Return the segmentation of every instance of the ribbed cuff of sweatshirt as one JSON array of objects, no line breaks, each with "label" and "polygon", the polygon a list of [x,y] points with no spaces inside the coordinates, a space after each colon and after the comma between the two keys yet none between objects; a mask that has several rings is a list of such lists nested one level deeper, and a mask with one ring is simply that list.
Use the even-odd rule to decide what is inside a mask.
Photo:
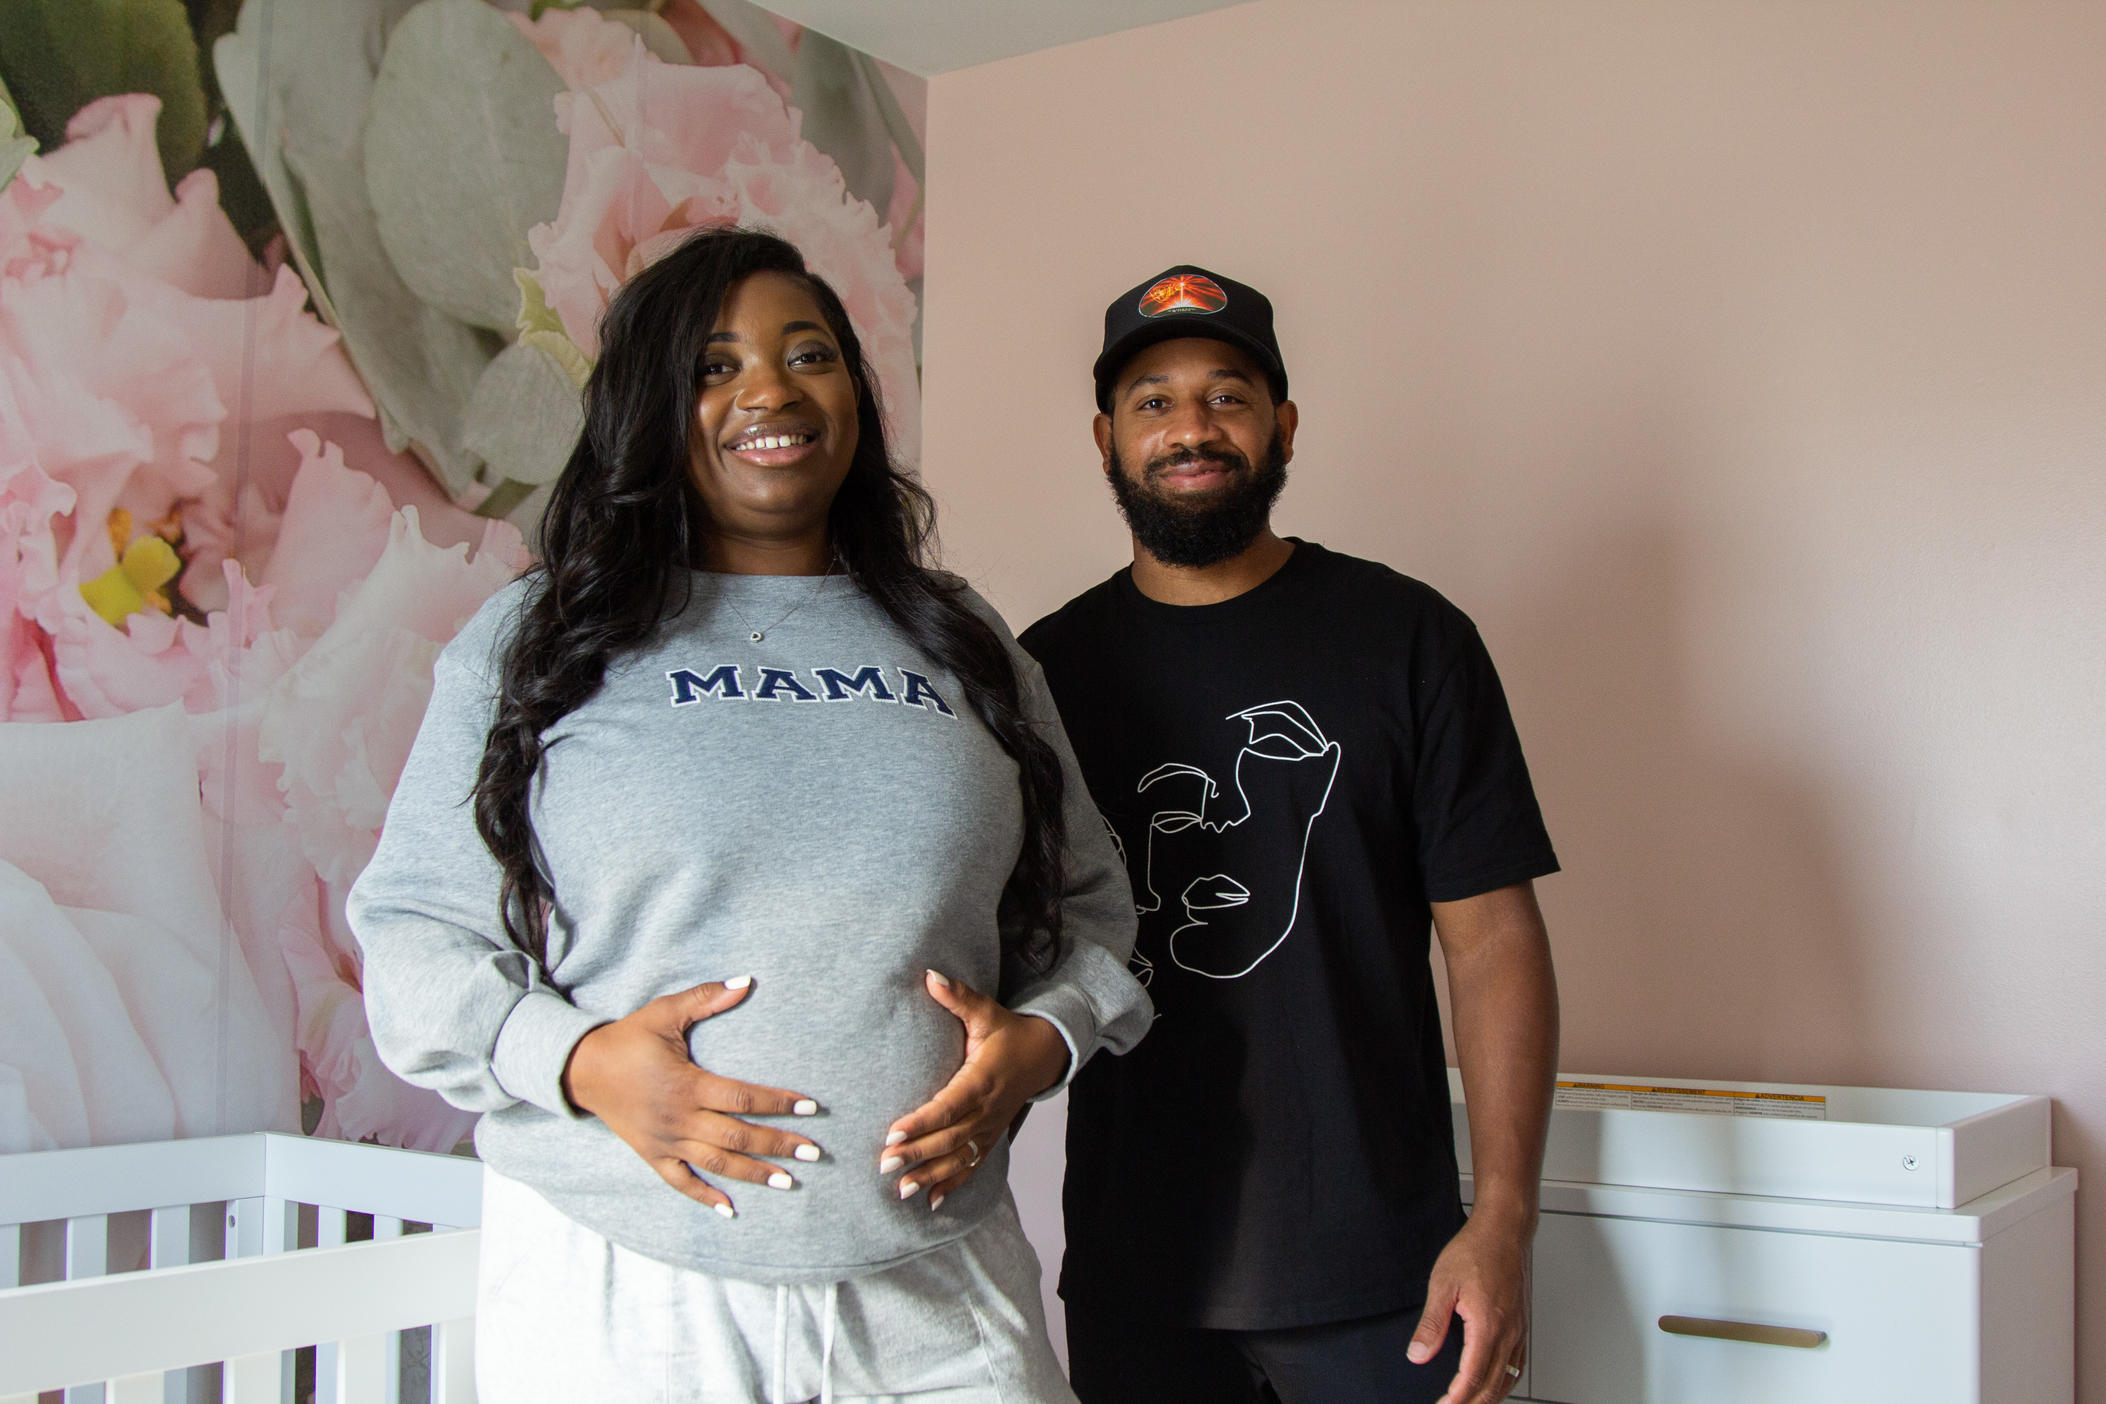
[{"label": "ribbed cuff of sweatshirt", "polygon": [[583,1115],[569,1103],[562,1090],[562,1075],[573,1049],[586,1033],[608,1021],[580,1010],[559,996],[542,989],[531,989],[520,999],[500,1027],[491,1058],[491,1074],[508,1095],[570,1120]]},{"label": "ribbed cuff of sweatshirt", "polygon": [[1055,1011],[1071,1000],[1080,1006],[1087,1018],[1087,1003],[1076,991],[1056,991],[1037,997],[1015,1008],[1012,1012],[1044,1019],[1055,1028],[1068,1049],[1068,1059],[1065,1071],[1058,1081],[1030,1099],[1035,1102],[1049,1099],[1064,1091],[1079,1069],[1086,1056],[1079,1047],[1070,1020],[1073,1016],[1073,1009],[1063,1013]]},{"label": "ribbed cuff of sweatshirt", "polygon": [[1015,1013],[1044,1017],[1059,1031],[1070,1052],[1068,1068],[1061,1080],[1032,1100],[1044,1100],[1063,1090],[1087,1061],[1099,1051],[1123,1053],[1135,1045],[1148,1030],[1154,1016],[1152,1002],[1118,957],[1093,942],[1077,939],[1047,977],[1015,992],[1007,1006]]}]

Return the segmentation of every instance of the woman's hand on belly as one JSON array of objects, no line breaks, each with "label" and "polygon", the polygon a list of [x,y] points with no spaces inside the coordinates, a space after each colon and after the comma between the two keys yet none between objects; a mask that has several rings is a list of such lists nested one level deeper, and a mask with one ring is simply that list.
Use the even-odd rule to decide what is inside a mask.
[{"label": "woman's hand on belly", "polygon": [[727,1012],[747,997],[752,980],[743,978],[707,983],[654,1000],[624,1018],[591,1030],[573,1049],[563,1075],[563,1090],[576,1109],[599,1118],[677,1191],[729,1217],[736,1211],[729,1196],[702,1178],[703,1174],[789,1189],[796,1185],[789,1173],[759,1157],[817,1161],[821,1150],[807,1138],[741,1121],[740,1116],[813,1116],[817,1103],[799,1093],[722,1078],[694,1064],[686,1038],[693,1025]]},{"label": "woman's hand on belly", "polygon": [[1014,1125],[1028,1100],[1056,1084],[1065,1072],[1070,1054],[1062,1034],[1046,1019],[1014,1013],[990,997],[932,970],[925,981],[929,994],[966,1027],[964,1064],[936,1096],[891,1126],[879,1173],[900,1173],[899,1194],[904,1200],[926,1188],[933,1211],[947,1195],[971,1179],[985,1156]]}]

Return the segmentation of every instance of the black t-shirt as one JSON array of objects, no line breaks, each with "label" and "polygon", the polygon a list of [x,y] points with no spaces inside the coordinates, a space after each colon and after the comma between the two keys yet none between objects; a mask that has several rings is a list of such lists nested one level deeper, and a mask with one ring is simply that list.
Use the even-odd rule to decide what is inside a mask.
[{"label": "black t-shirt", "polygon": [[1062,1295],[1166,1324],[1262,1330],[1349,1319],[1419,1305],[1433,1261],[1462,1222],[1443,1046],[1429,963],[1430,901],[1458,900],[1557,871],[1500,683],[1471,620],[1429,587],[1379,565],[1300,543],[1280,570],[1252,591],[1216,605],[1179,607],[1148,600],[1125,569],[1026,631],[1021,642],[1042,664],[1091,791],[1125,855],[1141,920],[1133,966],[1159,1009],[1152,1031],[1129,1055],[1094,1059],[1070,1091]]}]

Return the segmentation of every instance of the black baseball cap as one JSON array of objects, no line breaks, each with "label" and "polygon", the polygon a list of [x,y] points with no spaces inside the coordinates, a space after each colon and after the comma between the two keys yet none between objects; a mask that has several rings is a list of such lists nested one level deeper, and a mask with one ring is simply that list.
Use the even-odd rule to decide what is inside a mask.
[{"label": "black baseball cap", "polygon": [[1265,372],[1276,402],[1287,399],[1287,378],[1274,332],[1272,307],[1267,297],[1246,285],[1194,265],[1177,265],[1129,290],[1106,308],[1103,348],[1093,367],[1098,409],[1108,412],[1112,382],[1120,368],[1140,351],[1161,341],[1189,337],[1215,339],[1238,347],[1250,354]]}]

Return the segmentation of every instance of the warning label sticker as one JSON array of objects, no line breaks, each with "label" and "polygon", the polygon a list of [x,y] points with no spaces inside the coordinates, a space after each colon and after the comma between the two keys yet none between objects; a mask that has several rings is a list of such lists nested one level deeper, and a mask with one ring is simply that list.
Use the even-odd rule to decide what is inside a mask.
[{"label": "warning label sticker", "polygon": [[1553,1107],[1560,1109],[1630,1109],[1792,1119],[1826,1120],[1826,1096],[1775,1092],[1756,1092],[1709,1088],[1557,1081]]}]

